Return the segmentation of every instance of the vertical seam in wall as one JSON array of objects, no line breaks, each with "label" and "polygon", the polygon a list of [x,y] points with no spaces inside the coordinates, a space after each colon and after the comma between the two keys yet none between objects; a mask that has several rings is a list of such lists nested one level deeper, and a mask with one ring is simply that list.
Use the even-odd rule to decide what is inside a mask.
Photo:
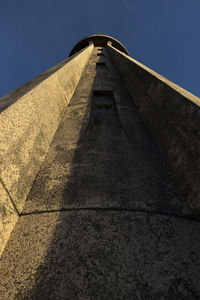
[{"label": "vertical seam in wall", "polygon": [[67,108],[69,104],[68,104],[66,95],[60,81],[60,79],[58,75],[58,74],[57,70],[55,73],[57,77],[60,89],[61,89],[62,93],[64,96],[65,101],[66,105],[66,109]]},{"label": "vertical seam in wall", "polygon": [[[72,95],[70,99],[70,102],[73,96],[80,81],[84,71],[91,56],[93,52],[94,48],[94,45],[93,48],[92,48],[87,60],[84,65],[82,70],[78,81],[77,82],[76,86]],[[91,47],[93,45],[92,43]]]},{"label": "vertical seam in wall", "polygon": [[19,218],[20,216],[20,214],[14,201],[10,194],[3,181],[1,177],[0,176],[0,181],[2,185],[9,197],[11,201],[16,212],[18,216]]},{"label": "vertical seam in wall", "polygon": [[[61,119],[59,123],[51,140],[48,146],[45,151],[43,159],[39,166],[38,170],[34,179],[30,187],[30,189],[28,193],[27,194],[22,210],[23,212],[23,209],[29,196],[33,186],[35,182],[42,165],[45,159],[47,153],[50,147],[50,145],[51,145],[55,135],[60,123],[64,117],[66,111],[68,106],[66,106],[64,111],[61,117]],[[39,121],[38,123],[38,126],[43,133],[44,133],[41,125]],[[35,113],[38,120],[39,120],[39,117],[36,111],[34,110]],[[21,213],[18,212],[19,216],[21,216]],[[56,70],[56,72],[54,74],[58,72]],[[53,75],[52,73],[51,77]],[[59,83],[60,85],[60,82]]]},{"label": "vertical seam in wall", "polygon": [[107,52],[109,56],[110,57],[112,62],[113,62],[114,66],[115,69],[118,74],[118,75],[123,83],[124,87],[126,90],[131,100],[137,109],[139,108],[136,104],[134,100],[134,98],[131,94],[128,87],[127,86],[125,81],[124,78],[123,74],[121,72],[115,65],[116,62],[115,61],[112,54],[111,53],[109,47]]},{"label": "vertical seam in wall", "polygon": [[[94,49],[92,49],[88,57],[87,61],[86,61],[80,74],[79,80],[78,80],[76,85],[74,89],[74,91],[71,97],[70,96],[69,104],[74,94],[80,80],[84,70],[87,64],[87,63],[89,60],[92,53],[92,50]],[[60,79],[58,75],[57,71],[55,72],[58,79],[59,84],[62,91],[63,91],[62,85],[61,84]],[[67,101],[67,98],[65,94],[64,92],[64,94],[65,100],[67,104],[67,108],[69,105]],[[88,50],[87,51],[91,48],[88,47],[88,48],[84,50]],[[82,52],[84,52],[83,50]]]},{"label": "vertical seam in wall", "polygon": [[[67,107],[66,107],[57,128],[47,149],[45,152],[44,158],[43,159],[39,167],[36,175],[33,181],[29,191],[26,198],[25,203],[26,203],[27,200],[31,192],[34,185],[34,183],[35,183],[41,169],[43,163],[52,143],[56,133],[59,127],[59,126],[63,119],[67,110]],[[23,215],[24,214],[20,213],[19,216]],[[24,208],[25,204],[24,204],[23,208]],[[21,210],[23,211],[23,209]]]},{"label": "vertical seam in wall", "polygon": [[[65,115],[68,105],[67,98],[63,90],[57,71],[53,72],[50,76],[47,77],[52,77],[55,72],[58,79],[58,83],[62,93],[64,97],[64,100],[66,104],[65,108],[62,114],[61,115],[61,119],[49,144],[45,152],[44,153],[43,159],[40,164],[37,171],[36,175],[34,179],[26,196],[22,210],[23,212],[24,205],[25,205],[28,198],[38,175],[42,165],[45,159],[47,153],[53,140],[57,130],[59,126]],[[11,202],[15,212],[16,212],[18,219],[22,215],[18,209],[17,206],[14,201],[8,190],[1,177],[0,178],[0,184],[1,182],[3,188],[7,194],[9,198],[10,202]],[[75,92],[76,89],[79,81],[90,57],[92,52],[92,48],[91,51],[88,49],[87,49],[89,53],[88,54],[88,58],[83,66],[82,70],[80,73],[80,77],[75,86],[74,91]],[[28,107],[32,110],[36,117],[36,119],[39,119],[39,115],[37,114],[36,110],[32,108],[32,107],[28,102]],[[38,126],[43,133],[44,133],[41,125],[39,121],[38,123]],[[9,237],[6,243],[3,248],[3,252],[9,240]],[[12,227],[10,234],[11,234],[14,229],[16,224]],[[73,93],[70,99],[70,101],[73,95],[75,93]],[[31,93],[31,100],[32,98],[33,97]],[[61,67],[62,68],[66,63]],[[44,80],[47,79],[46,77]],[[28,94],[30,92],[29,90]]]},{"label": "vertical seam in wall", "polygon": [[[61,117],[61,119],[53,136],[46,151],[45,152],[44,157],[38,169],[38,171],[27,195],[24,206],[30,194],[34,184],[37,178],[42,165],[45,159],[46,155],[49,150],[50,147],[52,143],[56,133],[64,117],[66,112],[69,105],[68,104],[66,100],[66,102],[67,104],[63,113]],[[76,89],[81,77],[84,70],[91,55],[91,52],[90,55],[84,66],[79,79],[75,88],[74,91],[75,92]],[[58,80],[61,90],[63,90],[61,84],[58,74],[57,74]],[[39,126],[42,131],[42,128],[40,124],[39,122]],[[70,99],[70,101],[73,96],[74,92]],[[18,211],[18,215],[21,216],[21,215]],[[65,99],[66,99],[65,93],[64,95]],[[36,112],[37,117],[39,118],[37,114]],[[58,73],[56,72],[53,74]]]},{"label": "vertical seam in wall", "polygon": [[[39,166],[38,171],[33,182],[27,195],[23,206],[24,207],[25,204],[28,198],[33,185],[37,177],[38,173],[41,168],[43,162],[47,153],[52,142],[56,132],[59,126],[59,125],[63,118],[67,109],[68,105],[69,104],[67,104],[65,109],[61,117],[61,119],[53,136],[51,141],[44,154],[43,160]],[[7,193],[12,204],[19,218],[21,215],[15,203],[1,177],[0,176],[0,181],[3,187]],[[91,53],[90,54],[87,61],[86,61],[82,71],[80,75],[80,77],[74,90],[75,93],[76,88],[84,70],[88,60],[89,60]],[[58,74],[56,75],[58,78],[58,82],[63,94],[64,94],[65,102],[67,103],[66,99],[66,95],[63,92],[63,91],[59,78]],[[35,113],[37,119],[39,120],[39,116],[29,103],[28,104],[28,105],[33,112],[34,113]],[[43,130],[41,126],[40,122],[38,122],[38,126],[43,133]],[[49,77],[53,75],[52,73]],[[57,73],[57,71],[53,73]],[[71,96],[70,100],[72,98]],[[23,211],[23,207],[22,209]]]},{"label": "vertical seam in wall", "polygon": [[138,106],[138,110],[139,109],[144,100],[144,98],[147,94],[151,84],[152,84],[153,80],[154,79],[152,79],[146,89],[142,97],[141,96],[141,100]]},{"label": "vertical seam in wall", "polygon": [[[146,89],[141,98],[141,100],[138,105],[135,104],[138,109],[139,109],[141,105],[143,102],[145,95],[147,94],[151,84],[152,84],[153,80],[154,79],[152,79]],[[135,103],[134,99],[130,92],[129,88],[124,81],[123,77],[124,77],[120,70],[118,68],[118,73],[119,73],[122,79],[127,90],[128,91],[130,96],[134,103]],[[109,48],[108,47],[108,52],[111,57],[112,61],[113,60],[113,56],[111,55],[110,54]],[[114,51],[113,47],[111,45],[111,49]],[[118,56],[121,55],[117,52],[116,52]]]}]

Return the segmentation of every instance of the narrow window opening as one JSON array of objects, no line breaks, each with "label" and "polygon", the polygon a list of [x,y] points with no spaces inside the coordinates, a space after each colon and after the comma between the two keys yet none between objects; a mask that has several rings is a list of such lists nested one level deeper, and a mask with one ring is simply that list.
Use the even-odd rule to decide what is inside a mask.
[{"label": "narrow window opening", "polygon": [[102,53],[97,53],[97,56],[104,56],[104,54]]},{"label": "narrow window opening", "polygon": [[115,109],[113,93],[112,91],[104,91],[106,90],[99,91],[95,90],[97,91],[93,91],[93,106],[92,104],[93,110],[92,118],[93,122],[98,123],[113,123],[116,118],[116,109]]},{"label": "narrow window opening", "polygon": [[106,63],[104,62],[97,62],[96,65],[96,69],[106,69],[107,67]]},{"label": "narrow window opening", "polygon": [[105,104],[105,109],[107,110],[111,110],[113,108],[112,105],[108,104]]}]

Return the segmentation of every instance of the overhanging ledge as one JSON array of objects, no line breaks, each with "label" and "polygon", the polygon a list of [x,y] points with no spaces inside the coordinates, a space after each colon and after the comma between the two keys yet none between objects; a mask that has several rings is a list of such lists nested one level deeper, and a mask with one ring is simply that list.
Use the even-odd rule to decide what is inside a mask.
[{"label": "overhanging ledge", "polygon": [[98,46],[103,47],[107,46],[107,42],[111,42],[112,46],[124,53],[128,55],[130,54],[128,52],[121,42],[114,38],[106,35],[96,34],[97,35],[92,35],[85,38],[80,41],[74,46],[69,55],[70,56],[81,50],[89,45],[91,41],[93,42],[94,46]]}]

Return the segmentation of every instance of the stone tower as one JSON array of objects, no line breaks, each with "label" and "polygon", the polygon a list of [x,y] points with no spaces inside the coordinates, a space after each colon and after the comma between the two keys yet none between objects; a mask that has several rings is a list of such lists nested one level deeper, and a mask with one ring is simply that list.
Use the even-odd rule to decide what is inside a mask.
[{"label": "stone tower", "polygon": [[200,121],[199,98],[191,94],[130,57],[124,46],[114,38],[103,35],[93,35],[82,40],[71,50],[70,57],[6,96],[0,99],[0,158],[1,236],[0,299],[200,299],[200,226],[198,220],[200,213],[200,158],[200,142],[199,135]]}]

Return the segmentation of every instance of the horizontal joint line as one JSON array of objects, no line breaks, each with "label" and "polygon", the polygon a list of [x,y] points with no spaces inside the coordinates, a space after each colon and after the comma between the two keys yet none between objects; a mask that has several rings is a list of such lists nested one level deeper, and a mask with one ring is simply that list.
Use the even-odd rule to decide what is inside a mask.
[{"label": "horizontal joint line", "polygon": [[139,209],[135,209],[111,207],[104,208],[98,207],[88,207],[84,208],[67,208],[69,209],[64,208],[52,210],[35,211],[28,213],[20,213],[22,214],[19,216],[24,216],[38,214],[50,213],[63,212],[83,211],[113,211],[124,212],[141,213],[148,214],[153,216],[154,215],[162,216],[171,217],[192,221],[199,222],[191,215],[184,215],[171,213],[167,213],[155,211],[151,211]]}]

